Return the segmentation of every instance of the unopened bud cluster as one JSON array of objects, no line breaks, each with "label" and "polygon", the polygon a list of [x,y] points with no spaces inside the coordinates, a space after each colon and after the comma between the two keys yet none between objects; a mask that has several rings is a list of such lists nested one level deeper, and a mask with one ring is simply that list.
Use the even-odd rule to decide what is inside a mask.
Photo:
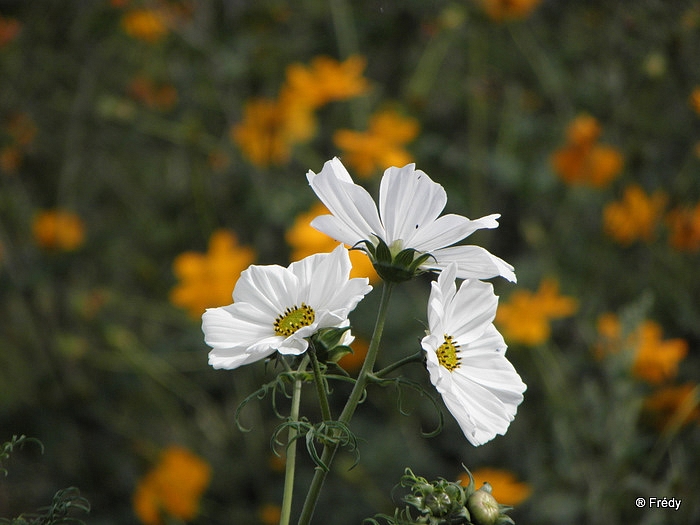
[{"label": "unopened bud cluster", "polygon": [[[477,490],[472,477],[468,470],[470,482],[466,487],[457,482],[452,482],[442,479],[428,482],[425,478],[416,475],[408,468],[400,482],[401,486],[409,488],[411,492],[402,499],[408,506],[401,511],[397,510],[393,517],[384,515],[378,516],[386,521],[389,525],[514,525],[514,521],[505,513],[512,508],[499,504],[491,493],[491,487],[487,482]],[[366,523],[380,524],[376,519],[369,519]]]}]

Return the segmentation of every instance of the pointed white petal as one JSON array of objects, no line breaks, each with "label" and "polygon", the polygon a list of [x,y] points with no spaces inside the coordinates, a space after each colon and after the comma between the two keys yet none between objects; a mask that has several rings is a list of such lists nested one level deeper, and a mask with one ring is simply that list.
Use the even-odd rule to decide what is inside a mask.
[{"label": "pointed white petal", "polygon": [[206,344],[214,348],[247,347],[263,338],[274,336],[272,320],[258,310],[245,304],[235,304],[224,307],[206,309],[202,317],[202,327]]},{"label": "pointed white petal", "polygon": [[253,265],[243,271],[235,286],[233,293],[234,303],[251,303],[274,318],[282,312],[285,308],[294,304],[298,301],[298,279],[286,268],[276,265]]},{"label": "pointed white petal", "polygon": [[452,214],[448,214],[438,218],[434,222],[429,223],[417,230],[410,240],[409,246],[424,252],[431,252],[438,249],[450,246],[464,239],[479,229],[498,227],[497,219],[501,216],[498,214],[494,214],[474,220],[458,215]]},{"label": "pointed white petal", "polygon": [[415,170],[415,164],[410,164],[402,168],[391,167],[385,171],[380,186],[379,210],[386,234],[385,241],[389,244],[398,239],[404,240],[404,247],[413,247],[409,241],[416,232],[435,221],[446,205],[447,197],[444,188],[439,184],[432,181],[427,174],[419,170]]},{"label": "pointed white petal", "polygon": [[445,268],[449,263],[453,262],[457,264],[457,277],[463,279],[475,278],[484,279],[501,276],[512,282],[517,282],[513,266],[492,254],[480,246],[453,246],[437,250],[432,253],[436,260],[429,259],[420,267],[427,270]]},{"label": "pointed white petal", "polygon": [[373,234],[383,236],[384,232],[375,203],[367,191],[359,185],[353,183],[351,178],[339,159],[335,158],[324,164],[322,171],[315,175],[311,170],[307,174],[307,180],[316,194],[329,210],[344,225],[344,229],[333,223],[332,233],[320,228],[329,226],[329,221],[312,221],[312,226],[342,242],[351,246],[364,239],[370,239]]}]

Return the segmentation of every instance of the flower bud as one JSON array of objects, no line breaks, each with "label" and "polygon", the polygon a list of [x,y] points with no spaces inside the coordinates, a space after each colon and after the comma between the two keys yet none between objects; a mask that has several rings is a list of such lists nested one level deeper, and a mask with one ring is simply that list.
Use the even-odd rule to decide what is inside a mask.
[{"label": "flower bud", "polygon": [[476,525],[496,525],[499,519],[501,512],[500,506],[491,493],[491,487],[488,483],[484,483],[484,485],[470,496],[467,501],[467,506],[473,521]]}]

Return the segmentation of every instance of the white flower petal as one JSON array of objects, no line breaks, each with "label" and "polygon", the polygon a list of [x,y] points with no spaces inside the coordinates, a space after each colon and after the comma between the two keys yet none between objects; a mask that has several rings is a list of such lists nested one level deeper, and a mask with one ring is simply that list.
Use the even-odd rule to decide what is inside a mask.
[{"label": "white flower petal", "polygon": [[234,288],[233,295],[234,304],[240,302],[249,302],[270,315],[274,318],[286,308],[298,302],[298,291],[299,285],[297,277],[286,268],[276,265],[252,265],[242,272]]},{"label": "white flower petal", "polygon": [[[371,289],[366,278],[348,279],[351,267],[347,249],[341,244],[332,253],[316,254],[283,268],[279,266],[252,266],[242,273],[233,294],[235,302],[229,306],[207,309],[202,317],[202,326],[207,344],[214,349],[210,353],[210,364],[218,368],[233,368],[262,359],[277,351],[282,354],[302,354],[308,347],[308,339],[321,328],[348,325],[347,315]],[[300,308],[304,304],[313,310],[313,318],[307,318],[308,325],[295,328],[293,332],[287,327],[286,338],[275,330],[275,321],[292,309]]]},{"label": "white flower petal", "polygon": [[444,268],[450,263],[457,263],[457,277],[463,279],[475,278],[484,279],[501,276],[512,282],[517,281],[512,265],[493,255],[483,248],[478,246],[454,246],[432,251],[435,260],[429,259],[420,267],[427,270]]},{"label": "white flower petal", "polygon": [[275,350],[270,348],[268,352],[261,354],[250,354],[239,348],[232,348],[230,349],[212,349],[208,355],[208,361],[209,365],[216,369],[234,369],[244,365],[252,363],[265,358],[272,354]]},{"label": "white flower petal", "polygon": [[384,231],[374,201],[366,190],[353,182],[348,173],[338,158],[334,158],[324,164],[322,171],[316,175],[312,170],[307,173],[307,179],[315,193],[338,221],[331,221],[327,219],[322,221],[312,221],[312,226],[331,236],[340,242],[353,246],[361,240],[370,239],[373,234],[383,237]]},{"label": "white flower petal", "polygon": [[[497,303],[497,299],[490,284],[475,280],[464,281],[457,290],[454,279],[459,267],[450,262],[432,285],[428,309],[430,332],[420,341],[426,353],[426,364],[431,381],[442,396],[446,406],[458,422],[468,440],[475,445],[480,445],[492,439],[498,434],[504,434],[515,415],[526,387],[512,365],[505,357],[505,343],[501,335],[492,323]],[[451,336],[456,352],[457,366],[449,369],[441,364],[436,351],[445,341],[445,335]]]},{"label": "white flower petal", "polygon": [[415,235],[410,240],[410,246],[423,252],[431,252],[438,249],[450,246],[466,238],[477,230],[486,228],[490,229],[498,227],[497,219],[501,216],[498,214],[494,214],[474,220],[458,215],[452,214],[448,214],[438,218],[433,222],[428,224],[416,231]]},{"label": "white flower petal", "polygon": [[243,346],[247,347],[256,341],[275,335],[272,326],[273,320],[261,314],[260,311],[249,305],[234,304],[224,307],[206,309],[202,317],[202,329],[205,335],[205,342],[213,348],[227,348]]},{"label": "white flower petal", "polygon": [[411,243],[411,239],[421,229],[434,222],[446,205],[447,197],[444,188],[439,184],[432,181],[429,176],[420,170],[415,170],[415,164],[410,164],[402,168],[391,167],[386,170],[380,184],[379,207],[380,216],[386,233],[385,242],[390,245],[397,240],[403,240],[403,248],[414,247]]}]

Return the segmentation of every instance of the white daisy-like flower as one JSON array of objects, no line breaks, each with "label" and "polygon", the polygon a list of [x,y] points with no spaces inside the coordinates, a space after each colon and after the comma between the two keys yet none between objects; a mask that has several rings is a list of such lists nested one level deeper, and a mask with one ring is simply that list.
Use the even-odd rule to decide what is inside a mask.
[{"label": "white daisy-like flower", "polygon": [[325,163],[320,173],[308,172],[307,178],[313,190],[332,214],[316,217],[310,225],[350,247],[367,240],[376,246],[381,238],[394,255],[405,249],[413,249],[419,254],[431,254],[418,266],[422,271],[441,270],[451,263],[457,264],[457,278],[485,279],[499,275],[515,283],[516,277],[511,265],[478,246],[452,246],[482,228],[498,228],[499,213],[472,220],[454,213],[440,216],[447,202],[446,192],[441,185],[433,181],[422,170],[416,170],[413,163],[402,168],[392,167],[385,171],[380,185],[379,208],[365,189],[355,183],[339,159],[335,158]]},{"label": "white daisy-like flower", "polygon": [[449,265],[432,285],[428,306],[429,331],[422,341],[422,346],[426,353],[428,369],[431,381],[442,396],[446,406],[457,421],[468,440],[476,446],[486,443],[498,434],[503,435],[514,418],[526,387],[511,363],[506,359],[505,352],[507,347],[502,336],[493,325],[498,299],[491,284],[476,279],[463,281],[458,290],[455,281],[456,265]]},{"label": "white daisy-like flower", "polygon": [[231,369],[260,360],[276,352],[297,355],[306,351],[309,345],[307,338],[324,328],[347,326],[349,314],[372,288],[365,277],[349,279],[351,266],[348,250],[340,244],[333,252],[313,255],[291,264],[287,267],[252,265],[242,273],[233,290],[233,305],[207,309],[201,320],[206,343],[212,348],[209,354],[209,364],[215,368]]}]

